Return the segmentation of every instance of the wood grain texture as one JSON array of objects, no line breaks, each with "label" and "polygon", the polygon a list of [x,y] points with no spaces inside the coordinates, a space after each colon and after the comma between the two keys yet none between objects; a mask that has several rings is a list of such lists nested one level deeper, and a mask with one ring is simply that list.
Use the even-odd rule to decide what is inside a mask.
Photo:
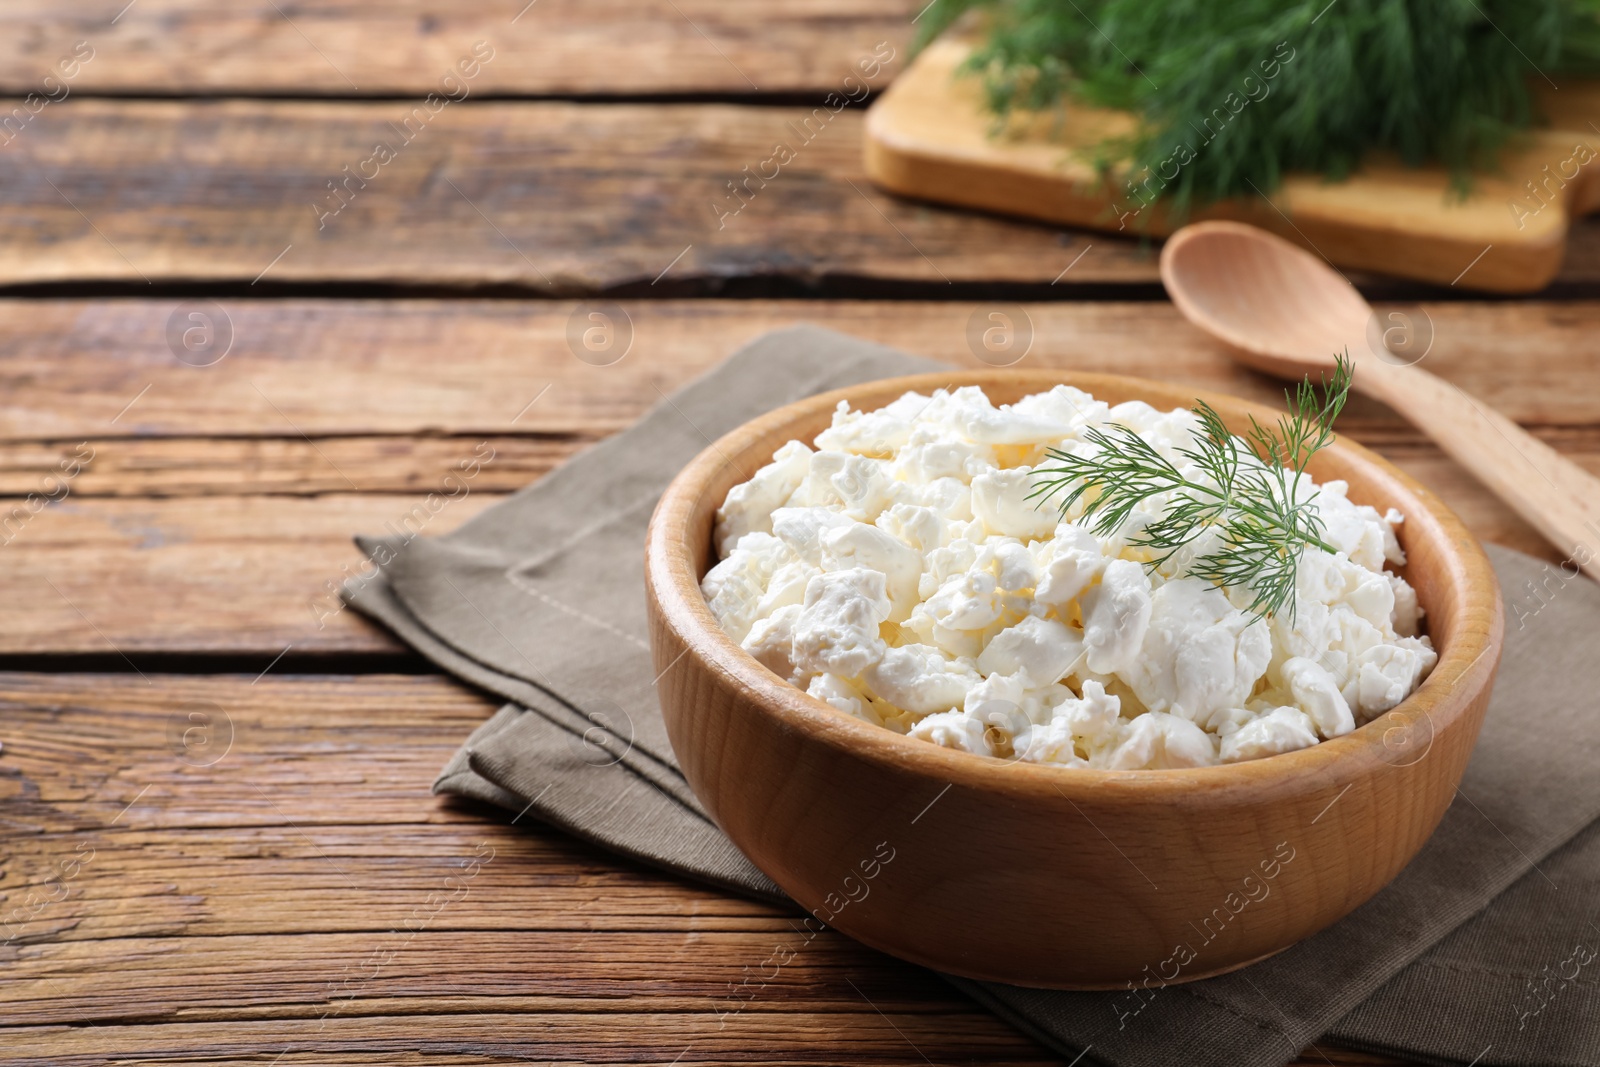
[{"label": "wood grain texture", "polygon": [[[819,1061],[857,1051],[865,1062],[921,1062],[879,1009],[915,1041],[959,1055],[1032,1063],[1048,1061],[1041,1051],[937,981],[830,932],[807,940],[789,910],[746,901],[623,863],[562,836],[429,795],[428,785],[445,758],[494,705],[440,678],[267,679],[16,675],[0,680],[6,744],[0,763],[6,867],[0,882],[0,986],[5,1002],[0,1061],[70,1063],[105,1055],[198,1055],[223,1061],[282,1052],[491,1055],[604,1061],[658,1047],[667,1063],[695,1039],[702,1062],[738,1059],[741,1050],[782,1047]],[[742,1012],[729,995],[778,943],[797,949],[794,961]],[[196,705],[207,709],[209,746],[184,743]]]},{"label": "wood grain texture", "polygon": [[[132,501],[201,496],[274,496],[315,497],[354,493],[341,471],[350,475],[364,494],[421,499],[440,488],[445,475],[482,446],[494,452],[471,482],[471,491],[502,494],[523,488],[598,439],[586,435],[480,435],[326,437],[315,439],[192,437],[124,438],[53,441],[0,441],[0,535],[9,509],[50,485],[86,443],[94,459],[70,484],[70,496],[80,501],[109,498]],[[1508,512],[1503,521],[1491,511],[1491,498],[1456,464],[1415,431],[1401,426],[1359,425],[1352,419],[1353,437],[1376,448],[1443,496],[1485,540],[1520,542],[1521,520]],[[1539,428],[1538,437],[1589,471],[1600,470],[1600,429]]]},{"label": "wood grain texture", "polygon": [[507,493],[527,485],[597,438],[574,434],[510,436],[500,433],[426,436],[379,435],[326,437],[124,437],[45,441],[0,441],[0,537],[11,497],[24,498],[45,488],[88,447],[94,457],[69,484],[74,498],[114,497],[128,500],[194,496],[280,495],[306,497],[345,493],[425,495],[440,489],[443,478],[481,450],[492,457],[471,480],[472,490]]},{"label": "wood grain texture", "polygon": [[[895,733],[829,706],[767,668],[723,631],[700,589],[714,556],[712,535],[717,511],[730,491],[790,440],[808,441],[829,425],[838,403],[873,412],[907,392],[939,389],[946,375],[925,374],[851,386],[791,403],[731,431],[686,466],[666,488],[650,522],[645,551],[646,600],[662,715],[683,774],[716,822],[762,871],[819,919],[897,957],[970,978],[1055,989],[1123,989],[1152,974],[1189,982],[1247,966],[1325,929],[1375,895],[1419,852],[1454,798],[1486,710],[1505,628],[1498,582],[1478,542],[1432,494],[1372,453],[1342,439],[1310,458],[1306,471],[1319,481],[1344,480],[1352,500],[1406,516],[1397,534],[1439,660],[1418,689],[1394,708],[1351,733],[1269,759],[1155,771],[1073,770],[1009,759],[985,759]],[[994,403],[1011,403],[1063,381],[1111,404],[1140,399],[1166,411],[1193,401],[1192,391],[1170,382],[1050,371],[989,370],[955,374],[955,384],[980,386]],[[1274,409],[1201,393],[1234,434],[1273,421]],[[1429,723],[1425,760],[1391,750],[1389,733],[1412,716]],[[969,924],[973,901],[1004,900],[1005,923]],[[1283,888],[1245,901],[1238,890],[1244,877]],[[1355,797],[1329,816],[1330,804],[1355,785]]]},{"label": "wood grain texture", "polygon": [[[830,932],[808,939],[796,931],[798,913],[728,895],[627,863],[553,832],[427,793],[437,766],[493,705],[440,678],[212,676],[0,675],[0,788],[4,801],[0,926],[0,1062],[47,1065],[100,1062],[112,1054],[148,1062],[263,1062],[289,1050],[280,1063],[497,1063],[515,1059],[714,1064],[752,1062],[779,1048],[787,1061],[916,1064],[964,1060],[1025,1065],[1060,1062],[928,976]],[[232,737],[222,754],[173,731],[197,701],[209,703],[208,745]],[[796,956],[761,987],[739,985],[780,944]],[[1306,1052],[1307,1062],[1353,1067],[1390,1061],[1329,1048]],[[462,884],[468,859],[488,857]]]},{"label": "wood grain texture", "polygon": [[[0,154],[0,285],[67,282],[388,283],[453,286],[508,285],[563,291],[768,278],[798,282],[1029,285],[1156,282],[1155,257],[1132,239],[1067,234],[1052,226],[917,205],[870,188],[859,157],[859,111],[851,108],[829,118],[798,107],[656,106],[469,101],[444,107],[408,145],[394,127],[414,111],[409,102],[111,101],[71,98],[42,110]],[[780,141],[796,154],[765,187],[757,177],[738,198],[727,187],[767,161]],[[1561,279],[1580,284],[1600,279],[1600,247],[1569,258]],[[397,152],[391,163],[359,173],[380,140]]]},{"label": "wood grain texture", "polygon": [[[862,277],[942,284],[950,281],[1050,283],[1085,246],[1049,227],[922,208],[869,189],[859,160],[859,112],[787,107],[465,102],[414,119],[409,102],[114,101],[70,98],[41,112],[0,155],[0,283],[169,280],[404,283],[461,286],[501,284],[581,291],[658,279]],[[1153,281],[1155,260],[1134,242],[1102,242],[1061,281]],[[772,157],[780,141],[796,155],[765,188],[754,178],[744,207],[727,185]],[[386,165],[370,162],[380,141],[396,154]]]},{"label": "wood grain texture", "polygon": [[[164,342],[168,302],[0,302],[0,516],[0,597],[28,607],[0,625],[0,654],[83,653],[104,656],[201,652],[273,657],[280,653],[396,653],[402,646],[354,612],[339,611],[328,587],[365,566],[350,536],[412,527],[427,537],[446,531],[603,435],[623,428],[659,399],[764,330],[804,319],[975,368],[965,329],[978,304],[738,302],[627,302],[636,346],[619,364],[597,368],[575,358],[564,339],[571,303],[226,301],[237,340],[227,359],[204,369],[177,362]],[[1494,403],[1591,471],[1600,472],[1600,364],[1591,358],[1600,305],[1576,304],[1434,304],[1423,308],[1437,332],[1436,352],[1423,364]],[[1280,383],[1240,368],[1166,304],[1028,304],[1035,348],[1020,365],[1160,376],[1270,404],[1278,402]],[[1479,537],[1559,560],[1541,536],[1385,407],[1358,399],[1340,425],[1435,490]],[[425,519],[416,509],[484,444],[494,452],[464,492]],[[84,443],[94,456],[58,503],[40,502]]]},{"label": "wood grain texture", "polygon": [[[901,201],[868,185],[860,157],[860,112],[788,107],[480,102],[446,105],[406,143],[397,128],[413,112],[410,102],[118,101],[70,98],[42,110],[0,153],[0,284],[71,282],[348,283],[452,286],[506,285],[572,293],[629,285],[653,293],[653,286],[769,278],[795,283],[944,285],[958,283],[1051,285],[1065,292],[1087,283],[1155,283],[1155,255],[1136,240],[1067,233],[1055,227]],[[1600,280],[1600,223],[1578,237],[1560,280],[1581,284]],[[773,179],[735,195],[727,185],[759,170],[781,142],[795,153]],[[380,140],[397,152],[388,164],[363,166]]]},{"label": "wood grain texture", "polygon": [[498,54],[473,84],[475,92],[522,95],[823,92],[835,89],[857,55],[884,39],[903,46],[919,6],[907,0],[767,0],[757,4],[725,5],[706,0],[536,0],[507,0],[467,5],[430,0],[354,0],[244,5],[218,0],[139,0],[112,22],[123,2],[19,0],[0,10],[0,93],[37,91],[40,80],[77,39],[92,42],[96,56],[70,84],[76,93],[187,93],[225,95],[419,95],[437,90],[439,80],[477,40],[490,41]]},{"label": "wood grain texture", "polygon": [[115,656],[137,671],[144,652],[257,652],[275,656],[292,646],[299,652],[399,651],[401,646],[387,633],[341,605],[336,592],[345,580],[372,568],[351,540],[357,532],[383,536],[434,536],[448,531],[504,494],[468,493],[430,511],[421,495],[344,494],[315,497],[212,496],[153,499],[65,500],[12,523],[0,588],[28,608],[5,623],[0,647],[12,653],[65,652]]},{"label": "wood grain texture", "polygon": [[[661,397],[764,331],[807,321],[962,366],[980,367],[967,331],[993,311],[1018,311],[1019,305],[992,302],[622,300],[634,341],[623,359],[606,367],[585,363],[568,344],[568,327],[586,325],[579,302],[490,300],[242,300],[225,297],[201,311],[230,324],[232,351],[211,367],[180,363],[167,344],[168,322],[185,323],[192,303],[180,300],[0,300],[0,440],[77,442],[122,437],[258,437],[295,440],[382,435],[422,439],[438,434],[605,435],[624,428]],[[1421,366],[1479,396],[1519,423],[1555,433],[1600,426],[1600,301],[1378,305],[1433,336],[1433,349]],[[1167,303],[1065,302],[1020,304],[1034,344],[1018,365],[1164,377],[1266,403],[1281,401],[1281,382],[1236,366],[1223,345],[1190,324]],[[1377,404],[1357,398],[1340,426],[1361,433],[1398,433],[1404,422]]]}]

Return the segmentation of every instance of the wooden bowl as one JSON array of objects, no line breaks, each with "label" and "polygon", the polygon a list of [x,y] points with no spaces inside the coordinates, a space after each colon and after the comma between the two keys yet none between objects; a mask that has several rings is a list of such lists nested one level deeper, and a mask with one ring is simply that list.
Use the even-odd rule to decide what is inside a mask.
[{"label": "wooden bowl", "polygon": [[1434,495],[1369,450],[1342,439],[1315,458],[1310,470],[1318,480],[1345,479],[1352,500],[1405,514],[1400,536],[1439,661],[1417,693],[1367,726],[1310,748],[1234,765],[1172,770],[1105,771],[1008,762],[943,748],[859,721],[797,690],[757,662],[721,631],[698,586],[711,562],[714,513],[727,494],[791,438],[811,442],[841,399],[871,411],[910,391],[978,384],[997,405],[1066,382],[1111,403],[1140,399],[1164,410],[1207,399],[1235,431],[1279,413],[1240,400],[1159,382],[1105,375],[1030,371],[987,371],[894,378],[827,393],[781,408],[726,435],[683,470],[662,496],[648,531],[646,565],[652,644],[666,726],[683,773],[713,818],[750,859],[819,920],[892,955],[958,975],[1032,986],[1086,989],[1185,981],[1225,972],[1272,954],[1324,928],[1373,896],[1417,853],[1448,808],[1478,733],[1501,650],[1503,615],[1497,581],[1478,543]]}]

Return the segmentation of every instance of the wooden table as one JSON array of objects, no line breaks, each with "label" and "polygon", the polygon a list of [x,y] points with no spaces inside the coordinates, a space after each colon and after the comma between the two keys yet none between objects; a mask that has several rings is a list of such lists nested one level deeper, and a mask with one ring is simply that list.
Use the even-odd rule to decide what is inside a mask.
[{"label": "wooden table", "polygon": [[[830,934],[804,945],[791,913],[660,875],[538,827],[428,794],[435,771],[496,702],[451,681],[327,594],[363,562],[349,537],[401,524],[461,458],[493,448],[470,492],[427,518],[425,534],[444,532],[608,433],[763,329],[805,319],[969,366],[968,321],[1003,305],[1035,331],[1026,364],[1144,373],[1272,400],[1279,384],[1237,369],[1164,301],[1150,249],[1131,242],[896,201],[869,188],[860,168],[858,106],[822,124],[776,179],[729,194],[883,40],[902,58],[919,0],[494,0],[309,0],[11,0],[0,13],[0,90],[12,115],[0,133],[0,552],[0,922],[0,1063],[472,1064],[521,1061],[668,1063],[1049,1063],[1055,1058],[926,974]],[[1437,334],[1427,367],[1483,397],[1592,470],[1600,470],[1600,244],[1583,224],[1561,281],[1539,300],[1504,302],[1362,278],[1364,289]],[[1385,408],[1355,400],[1343,426],[1439,491],[1484,538],[1551,556],[1534,532]],[[606,300],[626,313],[633,344],[621,362],[577,358],[568,336],[583,301]],[[735,1014],[730,993],[779,944],[797,959]],[[1387,1063],[1337,1048],[1311,1048],[1302,1063]]]}]

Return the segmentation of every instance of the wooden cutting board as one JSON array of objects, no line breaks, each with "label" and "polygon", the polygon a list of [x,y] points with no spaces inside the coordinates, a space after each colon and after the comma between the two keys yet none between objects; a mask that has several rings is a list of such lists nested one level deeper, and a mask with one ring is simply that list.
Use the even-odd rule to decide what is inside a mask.
[{"label": "wooden cutting board", "polygon": [[866,118],[865,169],[876,184],[904,196],[1132,235],[1165,236],[1184,221],[1226,217],[1259,225],[1320,253],[1335,265],[1501,293],[1533,292],[1547,285],[1561,266],[1571,219],[1600,208],[1600,83],[1578,81],[1542,90],[1540,102],[1552,125],[1531,132],[1503,154],[1499,172],[1477,176],[1465,198],[1453,188],[1448,173],[1440,167],[1408,168],[1393,160],[1374,159],[1349,179],[1333,183],[1313,175],[1291,175],[1270,198],[1227,201],[1197,209],[1186,220],[1176,220],[1129,189],[1125,175],[1106,176],[1092,165],[1092,149],[1107,137],[1132,130],[1135,120],[1131,113],[1073,106],[1069,110],[1014,118],[1001,130],[984,106],[979,78],[956,72],[971,47],[959,37],[945,37],[926,48],[871,108]]}]

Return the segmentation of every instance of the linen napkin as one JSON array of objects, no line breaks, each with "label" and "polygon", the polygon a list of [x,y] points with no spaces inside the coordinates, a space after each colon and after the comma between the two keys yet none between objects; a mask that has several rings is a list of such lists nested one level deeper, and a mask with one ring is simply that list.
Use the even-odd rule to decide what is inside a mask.
[{"label": "linen napkin", "polygon": [[[1267,960],[1225,976],[1161,989],[1130,1014],[1128,994],[1043,991],[949,978],[979,1001],[1070,1059],[1129,1067],[1172,1064],[1260,1067],[1285,1063],[1318,1037],[1440,1064],[1600,1067],[1600,823],[1600,716],[1593,705],[1600,690],[1600,587],[1519,553],[1490,547],[1507,601],[1508,632],[1499,680],[1479,745],[1453,804],[1423,851],[1384,891],[1333,927]],[[677,770],[656,701],[645,619],[641,544],[655,501],[669,479],[710,441],[752,417],[805,395],[866,380],[939,368],[938,364],[817,328],[798,327],[765,335],[659,405],[633,428],[598,445],[450,534],[436,539],[357,539],[378,566],[376,578],[346,586],[348,603],[386,624],[440,667],[510,701],[470,737],[435,782],[435,791],[470,797],[534,817],[636,859],[762,899],[787,899],[712,824]]]}]

